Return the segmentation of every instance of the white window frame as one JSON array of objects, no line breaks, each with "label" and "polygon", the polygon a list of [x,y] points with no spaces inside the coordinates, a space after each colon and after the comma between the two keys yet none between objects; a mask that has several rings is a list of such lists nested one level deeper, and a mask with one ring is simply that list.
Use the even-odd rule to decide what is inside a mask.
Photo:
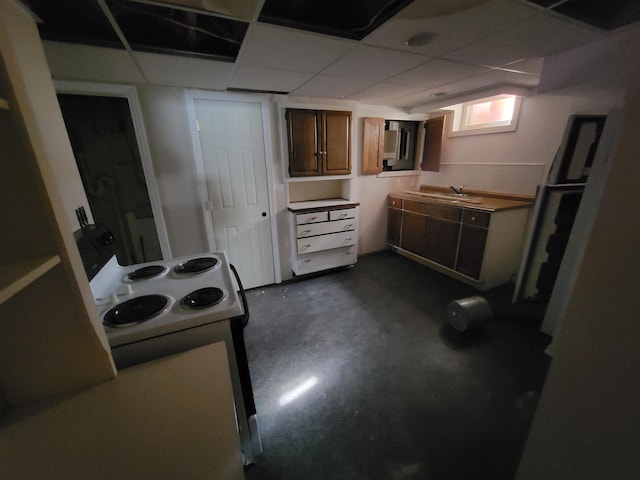
[{"label": "white window frame", "polygon": [[468,126],[462,124],[466,115],[468,108],[476,104],[484,103],[497,100],[507,96],[505,93],[493,96],[479,99],[451,106],[443,109],[453,111],[453,121],[448,136],[453,137],[475,135],[511,132],[516,131],[523,97],[519,96],[515,96],[515,101],[513,114],[511,121],[497,122],[489,124]]}]

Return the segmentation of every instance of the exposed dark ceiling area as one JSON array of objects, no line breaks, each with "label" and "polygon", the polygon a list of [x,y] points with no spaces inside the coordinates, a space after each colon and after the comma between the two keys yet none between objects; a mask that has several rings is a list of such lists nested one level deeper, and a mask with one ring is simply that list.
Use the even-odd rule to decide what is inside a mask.
[{"label": "exposed dark ceiling area", "polygon": [[259,16],[259,21],[284,26],[356,40],[360,40],[370,33],[414,0],[329,0],[325,1],[311,0],[266,0]]},{"label": "exposed dark ceiling area", "polygon": [[554,0],[526,0],[532,3],[547,8],[552,11],[608,31],[612,30],[637,22],[640,18],[640,1],[636,0],[568,0],[564,1]]},{"label": "exposed dark ceiling area", "polygon": [[[224,61],[235,61],[248,27],[248,23],[183,9],[119,0],[107,0],[105,3],[127,42],[133,50],[194,56],[201,56]],[[125,48],[106,14],[96,0],[28,0],[27,3],[42,21],[39,27],[41,37],[46,40],[119,48]]]}]

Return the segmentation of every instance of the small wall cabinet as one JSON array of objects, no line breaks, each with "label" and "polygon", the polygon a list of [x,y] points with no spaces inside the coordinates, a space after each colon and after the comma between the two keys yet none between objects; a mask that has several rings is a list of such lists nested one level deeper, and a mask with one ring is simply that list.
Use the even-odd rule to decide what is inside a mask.
[{"label": "small wall cabinet", "polygon": [[289,176],[294,177],[338,175],[347,175],[351,173],[351,111],[336,111],[293,109],[286,109],[287,135],[289,159]]},{"label": "small wall cabinet", "polygon": [[510,281],[517,270],[520,258],[522,239],[528,214],[528,208],[511,209],[499,211],[483,211],[479,209],[447,205],[435,202],[406,199],[399,196],[389,196],[388,201],[388,214],[387,243],[400,253],[481,290],[487,290]]},{"label": "small wall cabinet", "polygon": [[346,201],[329,201],[298,202],[289,206],[292,243],[292,256],[291,261],[294,274],[301,275],[338,267],[356,264],[357,258],[358,226],[358,204]]}]

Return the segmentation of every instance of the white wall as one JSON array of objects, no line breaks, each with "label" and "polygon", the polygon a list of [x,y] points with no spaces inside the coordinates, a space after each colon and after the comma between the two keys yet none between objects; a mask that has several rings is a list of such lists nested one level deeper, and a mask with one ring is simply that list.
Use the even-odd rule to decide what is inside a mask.
[{"label": "white wall", "polygon": [[425,172],[423,176],[423,184],[447,186],[452,185],[466,185],[468,189],[505,192],[534,195],[538,184],[543,183],[552,161],[560,144],[568,116],[576,110],[572,98],[546,95],[523,98],[517,130],[512,132],[454,137],[445,136],[443,144],[440,172]]}]

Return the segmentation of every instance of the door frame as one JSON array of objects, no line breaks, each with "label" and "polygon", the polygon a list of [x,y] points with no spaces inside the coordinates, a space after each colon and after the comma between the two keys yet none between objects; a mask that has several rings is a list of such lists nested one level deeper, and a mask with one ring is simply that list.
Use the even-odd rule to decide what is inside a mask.
[{"label": "door frame", "polygon": [[56,81],[54,83],[57,94],[66,94],[123,98],[127,99],[131,116],[149,196],[150,202],[162,255],[164,260],[172,259],[172,255],[158,187],[153,167],[150,150],[142,113],[136,88],[130,85],[94,83],[73,81]]},{"label": "door frame", "polygon": [[276,203],[275,196],[271,131],[270,106],[268,99],[264,96],[228,93],[199,90],[187,90],[186,95],[186,103],[191,134],[195,164],[196,182],[199,200],[202,207],[201,211],[209,247],[212,251],[216,251],[216,245],[213,226],[213,221],[209,213],[210,207],[205,177],[204,161],[202,154],[195,105],[196,100],[204,100],[259,104],[262,118],[263,138],[267,178],[268,206],[272,244],[272,258],[274,270],[275,283],[282,283],[278,237],[275,207]]}]

